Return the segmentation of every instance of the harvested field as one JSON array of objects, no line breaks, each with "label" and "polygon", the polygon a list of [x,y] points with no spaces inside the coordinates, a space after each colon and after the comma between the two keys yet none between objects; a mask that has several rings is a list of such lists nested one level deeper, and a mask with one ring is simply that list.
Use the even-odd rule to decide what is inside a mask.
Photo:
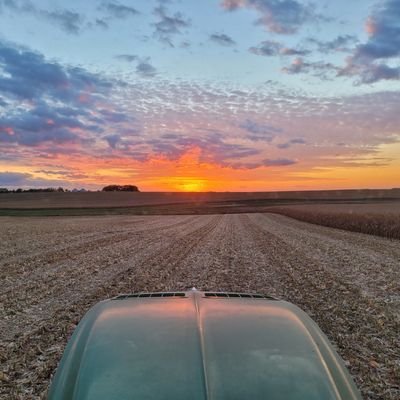
[{"label": "harvested field", "polygon": [[281,207],[272,207],[266,210],[272,212],[294,218],[303,221],[330,227],[335,228],[385,237],[392,239],[400,239],[400,202],[392,202],[384,204],[324,204],[302,205],[293,205]]},{"label": "harvested field", "polygon": [[268,192],[139,192],[94,192],[76,193],[70,192],[60,193],[56,192],[50,193],[45,192],[31,193],[0,193],[0,210],[63,209],[124,208],[146,206],[184,204],[192,203],[199,206],[208,203],[218,203],[222,205],[228,202],[239,202],[243,204],[252,205],[258,201],[257,205],[269,205],[273,203],[284,201],[385,201],[400,199],[400,189],[366,189],[362,190],[342,190],[308,191]]},{"label": "harvested field", "polygon": [[297,304],[313,317],[335,345],[346,363],[366,399],[400,399],[400,391],[400,254],[400,241],[307,224],[279,214],[244,214],[189,216],[120,216],[63,218],[21,218],[4,217],[0,219],[0,275],[2,283],[0,297],[0,362],[2,366],[0,392],[0,399],[40,399],[45,397],[46,389],[69,336],[84,313],[99,300],[122,293],[137,291],[181,290],[193,286],[205,290],[248,291],[273,295]]},{"label": "harvested field", "polygon": [[307,212],[314,211],[325,213],[355,214],[356,215],[374,214],[381,215],[400,215],[400,200],[395,201],[379,202],[356,201],[358,202],[327,203],[323,204],[321,203],[294,205],[286,206],[285,208]]}]

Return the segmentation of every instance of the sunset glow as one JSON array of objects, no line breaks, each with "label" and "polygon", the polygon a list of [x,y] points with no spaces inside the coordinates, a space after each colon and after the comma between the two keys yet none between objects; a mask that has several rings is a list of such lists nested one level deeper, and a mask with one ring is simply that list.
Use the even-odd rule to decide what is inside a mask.
[{"label": "sunset glow", "polygon": [[286,2],[266,0],[218,1],[168,1],[84,2],[73,0],[66,5],[62,2],[17,0],[0,3],[1,34],[0,45],[0,188],[54,187],[98,189],[109,184],[134,184],[144,191],[252,191],[398,187],[400,174],[400,49],[400,3],[394,0],[317,3],[315,7],[305,0]]}]

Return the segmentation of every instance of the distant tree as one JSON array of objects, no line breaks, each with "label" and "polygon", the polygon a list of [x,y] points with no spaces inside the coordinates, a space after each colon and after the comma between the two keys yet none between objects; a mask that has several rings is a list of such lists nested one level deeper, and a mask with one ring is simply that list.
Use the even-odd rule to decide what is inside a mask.
[{"label": "distant tree", "polygon": [[109,192],[118,191],[118,192],[122,191],[133,192],[139,192],[139,190],[137,186],[133,185],[108,185],[103,188],[102,191]]},{"label": "distant tree", "polygon": [[49,187],[50,188],[30,188],[26,190],[23,191],[25,192],[56,192],[57,190],[57,189]]},{"label": "distant tree", "polygon": [[36,193],[43,192],[47,193],[52,192],[62,192],[66,191],[61,187],[55,188],[47,187],[49,188],[31,188],[25,189],[19,188],[15,190],[10,190],[10,192],[19,193]]},{"label": "distant tree", "polygon": [[103,187],[102,191],[107,191],[105,192],[114,191],[118,191],[119,186],[117,185],[109,185],[104,187]]},{"label": "distant tree", "polygon": [[122,187],[122,191],[137,192],[139,191],[138,187],[134,185],[125,185],[123,186]]}]

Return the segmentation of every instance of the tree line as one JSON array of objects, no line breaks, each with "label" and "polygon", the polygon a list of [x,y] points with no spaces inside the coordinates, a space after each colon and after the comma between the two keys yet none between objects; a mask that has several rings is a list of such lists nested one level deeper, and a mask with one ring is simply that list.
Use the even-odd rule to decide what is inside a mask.
[{"label": "tree line", "polygon": [[[43,192],[47,193],[52,192],[90,192],[90,190],[82,189],[65,189],[62,187],[55,188],[49,187],[51,188],[34,188],[24,189],[20,188],[16,189],[0,188],[0,193],[32,193]],[[101,191],[106,192],[139,192],[139,188],[134,185],[109,185],[102,188]]]},{"label": "tree line", "polygon": [[23,193],[42,192],[65,192],[70,191],[70,190],[61,187],[57,188],[37,188],[21,189],[23,188],[14,189],[0,188],[0,193]]},{"label": "tree line", "polygon": [[139,190],[137,186],[133,185],[108,185],[101,190],[104,191],[108,192],[113,191],[120,191],[135,192],[139,192]]}]

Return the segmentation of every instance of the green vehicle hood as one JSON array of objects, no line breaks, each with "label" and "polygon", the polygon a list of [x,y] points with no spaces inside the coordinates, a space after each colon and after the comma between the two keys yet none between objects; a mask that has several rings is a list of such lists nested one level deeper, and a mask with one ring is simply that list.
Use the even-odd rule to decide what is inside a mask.
[{"label": "green vehicle hood", "polygon": [[126,399],[161,400],[199,399],[234,400],[274,399],[279,400],[320,400],[341,399],[346,400],[362,399],[341,360],[326,337],[309,317],[293,304],[260,296],[192,291],[177,293],[127,295],[98,303],[85,316],[76,329],[66,349],[50,389],[49,400],[122,400]]}]

